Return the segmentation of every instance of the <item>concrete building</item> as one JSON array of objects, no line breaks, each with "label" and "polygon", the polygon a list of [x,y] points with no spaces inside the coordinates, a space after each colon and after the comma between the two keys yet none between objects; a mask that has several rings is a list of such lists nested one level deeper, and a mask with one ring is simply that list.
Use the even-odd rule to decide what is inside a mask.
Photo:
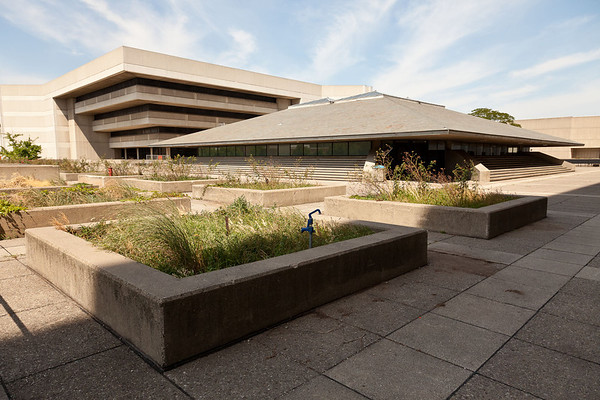
[{"label": "concrete building", "polygon": [[569,171],[559,161],[529,151],[531,147],[578,146],[577,142],[476,117],[446,109],[444,106],[382,94],[376,91],[335,100],[326,98],[291,106],[285,110],[256,118],[160,142],[154,146],[195,149],[201,161],[212,160],[223,168],[228,165],[239,167],[243,166],[245,157],[270,157],[289,168],[300,156],[305,164],[314,168],[322,179],[343,179],[354,168],[372,163],[377,149],[392,147],[391,157],[398,163],[405,152],[417,152],[425,162],[435,161],[437,165],[451,172],[456,165],[469,160],[493,170],[515,169],[519,171],[495,171],[490,173],[490,179],[506,179],[517,176],[531,176]]},{"label": "concrete building", "polygon": [[548,147],[541,149],[535,149],[561,159],[600,159],[600,116],[588,116],[584,117],[566,117],[516,120],[523,128],[543,133],[577,142],[583,143],[584,147]]},{"label": "concrete building", "polygon": [[[121,47],[45,84],[37,85],[0,85],[0,122],[2,131],[22,134],[26,137],[36,138],[36,143],[42,146],[42,156],[46,158],[142,158],[168,154],[165,147],[148,147],[156,142],[286,109],[290,105],[330,96],[339,97],[368,92],[372,88],[365,86],[325,86],[191,60],[127,47]],[[174,149],[185,154],[187,149]]]}]

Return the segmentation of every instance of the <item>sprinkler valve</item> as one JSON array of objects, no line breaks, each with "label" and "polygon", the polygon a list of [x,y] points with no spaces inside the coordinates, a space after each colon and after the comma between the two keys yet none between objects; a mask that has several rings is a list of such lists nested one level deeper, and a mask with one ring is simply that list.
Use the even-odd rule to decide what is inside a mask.
[{"label": "sprinkler valve", "polygon": [[312,235],[314,231],[312,214],[316,212],[321,213],[320,209],[317,209],[308,214],[307,226],[305,228],[301,228],[301,232],[308,232],[309,234],[309,248],[312,248]]}]

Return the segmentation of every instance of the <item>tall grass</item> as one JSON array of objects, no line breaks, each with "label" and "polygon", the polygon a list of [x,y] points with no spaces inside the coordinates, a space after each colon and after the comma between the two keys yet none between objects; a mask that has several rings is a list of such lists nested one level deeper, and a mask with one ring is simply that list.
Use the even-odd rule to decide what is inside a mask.
[{"label": "tall grass", "polygon": [[[308,236],[300,232],[301,227],[305,226],[307,218],[296,212],[267,209],[252,205],[242,197],[238,199],[231,205],[211,213],[183,214],[174,208],[167,210],[160,210],[149,205],[141,205],[138,211],[117,222],[82,229],[79,235],[104,248],[121,254],[167,273],[182,277],[265,259],[302,250],[308,248]],[[313,240],[313,247],[372,233],[370,229],[364,227],[316,222]]]}]

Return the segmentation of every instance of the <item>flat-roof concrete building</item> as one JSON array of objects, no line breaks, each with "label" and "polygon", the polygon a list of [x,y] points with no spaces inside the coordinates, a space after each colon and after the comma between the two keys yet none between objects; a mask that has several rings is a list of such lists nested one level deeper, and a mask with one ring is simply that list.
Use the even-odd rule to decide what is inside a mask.
[{"label": "flat-roof concrete building", "polygon": [[166,154],[166,150],[160,147],[151,149],[149,145],[159,141],[285,109],[290,105],[330,96],[346,96],[368,92],[372,88],[365,86],[326,86],[232,68],[126,47],[121,47],[45,84],[37,85],[0,85],[0,122],[2,131],[22,134],[26,137],[37,138],[36,143],[42,146],[42,156],[48,158],[145,158],[149,155]]},{"label": "flat-roof concrete building", "polygon": [[600,116],[586,116],[584,117],[567,117],[528,119],[515,121],[524,128],[577,142],[584,144],[584,147],[548,147],[538,150],[561,159],[600,159]]}]

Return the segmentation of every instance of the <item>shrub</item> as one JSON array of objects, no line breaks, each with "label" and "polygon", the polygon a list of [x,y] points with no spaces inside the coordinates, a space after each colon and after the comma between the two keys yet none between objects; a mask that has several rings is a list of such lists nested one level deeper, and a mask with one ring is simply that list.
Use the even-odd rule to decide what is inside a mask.
[{"label": "shrub", "polygon": [[42,147],[33,143],[35,139],[28,138],[27,140],[19,140],[18,138],[22,136],[21,134],[12,134],[7,132],[3,134],[8,140],[11,150],[9,150],[3,146],[0,146],[0,155],[5,158],[14,161],[39,159]]}]

